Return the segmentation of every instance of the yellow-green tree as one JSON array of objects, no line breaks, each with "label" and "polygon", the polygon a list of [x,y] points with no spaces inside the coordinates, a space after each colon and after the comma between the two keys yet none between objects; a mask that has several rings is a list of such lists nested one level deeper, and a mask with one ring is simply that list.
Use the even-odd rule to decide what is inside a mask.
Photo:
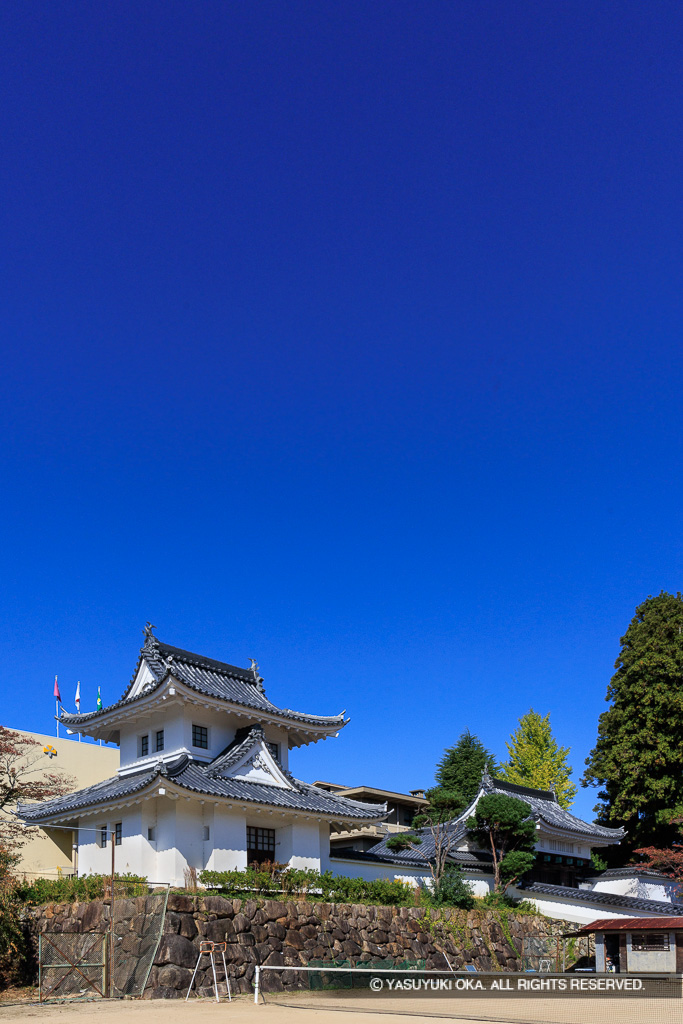
[{"label": "yellow-green tree", "polygon": [[569,780],[573,770],[566,761],[571,748],[559,746],[552,734],[549,712],[543,717],[532,709],[520,718],[518,727],[511,736],[510,742],[506,744],[509,755],[508,761],[501,766],[504,779],[513,783],[543,790],[555,790],[558,801],[563,808],[569,809],[576,795],[577,787]]}]

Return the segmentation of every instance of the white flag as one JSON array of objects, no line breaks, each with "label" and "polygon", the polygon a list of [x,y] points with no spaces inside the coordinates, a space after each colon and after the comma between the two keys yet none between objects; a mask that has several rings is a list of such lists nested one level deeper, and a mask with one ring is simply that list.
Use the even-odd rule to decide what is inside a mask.
[{"label": "white flag", "polygon": [[78,713],[80,713],[80,681],[78,681],[77,686],[75,698],[75,703]]}]

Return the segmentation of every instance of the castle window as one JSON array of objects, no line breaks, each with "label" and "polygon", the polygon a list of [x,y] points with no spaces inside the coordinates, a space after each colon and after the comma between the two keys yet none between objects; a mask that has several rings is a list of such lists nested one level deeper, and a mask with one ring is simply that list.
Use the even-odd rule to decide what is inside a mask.
[{"label": "castle window", "polygon": [[266,828],[247,826],[247,864],[249,865],[255,862],[260,863],[275,860],[275,830]]},{"label": "castle window", "polygon": [[192,727],[192,743],[194,747],[208,749],[208,728],[193,724]]},{"label": "castle window", "polygon": [[121,845],[122,841],[122,821],[114,824],[115,844],[117,846]]},{"label": "castle window", "polygon": [[273,757],[277,762],[279,759],[279,744],[275,742],[266,741],[266,746]]},{"label": "castle window", "polygon": [[158,752],[164,750],[164,729],[156,731],[156,738],[155,736],[156,743],[155,750]]},{"label": "castle window", "polygon": [[149,751],[149,739],[148,735],[140,736],[140,756],[144,757],[148,755]]},{"label": "castle window", "polygon": [[106,824],[100,825],[99,832],[98,840],[100,848],[105,848],[107,845],[107,828]]}]

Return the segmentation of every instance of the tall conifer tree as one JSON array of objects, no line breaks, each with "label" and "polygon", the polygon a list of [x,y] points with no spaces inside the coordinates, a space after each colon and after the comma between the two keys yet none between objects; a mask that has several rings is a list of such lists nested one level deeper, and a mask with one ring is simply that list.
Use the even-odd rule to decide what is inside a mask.
[{"label": "tall conifer tree", "polygon": [[543,717],[532,709],[520,719],[517,730],[512,734],[510,742],[506,744],[509,754],[509,761],[501,766],[504,778],[513,783],[543,790],[554,788],[561,806],[568,810],[576,795],[577,787],[569,780],[573,770],[567,763],[569,748],[559,747],[552,734],[549,713]]},{"label": "tall conifer tree", "polygon": [[672,819],[683,815],[683,595],[663,593],[650,597],[639,606],[621,642],[621,650],[606,695],[611,707],[600,716],[597,743],[586,761],[587,767],[581,782],[585,786],[600,786],[600,802],[595,809],[602,823],[611,827],[624,826],[628,832],[624,852],[646,846],[666,847],[678,838],[678,830]]},{"label": "tall conifer tree", "polygon": [[463,809],[473,800],[478,791],[484,769],[487,768],[491,775],[495,775],[498,769],[495,759],[478,738],[466,729],[453,747],[447,748],[437,766],[436,775],[437,786],[452,793],[461,794]]}]

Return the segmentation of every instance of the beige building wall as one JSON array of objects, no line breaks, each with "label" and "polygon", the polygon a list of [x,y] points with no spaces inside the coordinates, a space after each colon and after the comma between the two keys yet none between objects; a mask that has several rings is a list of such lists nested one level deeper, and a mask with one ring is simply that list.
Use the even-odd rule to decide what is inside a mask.
[{"label": "beige building wall", "polygon": [[[114,776],[118,772],[120,756],[118,748],[102,746],[88,742],[79,742],[77,736],[65,738],[32,733],[21,730],[13,730],[38,742],[42,748],[50,748],[56,752],[53,756],[43,753],[45,771],[62,773],[75,779],[73,790],[81,789]],[[73,845],[75,833],[70,830],[47,829],[37,828],[34,836],[23,846],[17,871],[30,877],[55,877],[61,873],[70,874],[75,870]]]}]

